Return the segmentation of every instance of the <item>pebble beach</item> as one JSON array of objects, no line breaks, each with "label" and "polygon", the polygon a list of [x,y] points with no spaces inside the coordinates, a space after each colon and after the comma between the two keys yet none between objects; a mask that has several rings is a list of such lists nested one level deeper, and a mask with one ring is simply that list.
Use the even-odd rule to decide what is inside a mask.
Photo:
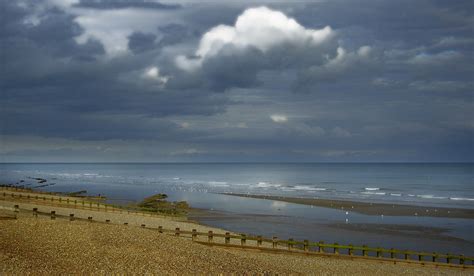
[{"label": "pebble beach", "polygon": [[[5,274],[36,274],[40,275],[69,274],[107,274],[111,273],[144,274],[259,274],[340,275],[472,275],[472,271],[454,268],[424,266],[411,264],[392,263],[364,260],[346,259],[288,254],[277,254],[230,248],[211,247],[193,242],[189,237],[179,237],[138,226],[142,224],[161,225],[166,228],[179,227],[183,229],[197,229],[203,231],[225,232],[225,230],[212,228],[186,221],[176,221],[171,218],[146,217],[129,214],[110,213],[37,205],[33,203],[27,204],[21,201],[21,208],[25,208],[16,213],[18,219],[8,219],[16,215],[11,208],[13,201],[0,201],[0,229],[2,233],[0,237],[0,273]],[[25,211],[34,206],[43,210],[45,215],[50,207],[57,210],[58,218],[52,221],[48,215],[33,216],[31,211]],[[98,222],[89,222],[80,218],[89,215],[93,216]],[[71,221],[65,216],[71,212],[75,213],[78,219]],[[132,222],[127,226],[122,224],[120,220]],[[116,223],[104,223],[106,217]]]}]

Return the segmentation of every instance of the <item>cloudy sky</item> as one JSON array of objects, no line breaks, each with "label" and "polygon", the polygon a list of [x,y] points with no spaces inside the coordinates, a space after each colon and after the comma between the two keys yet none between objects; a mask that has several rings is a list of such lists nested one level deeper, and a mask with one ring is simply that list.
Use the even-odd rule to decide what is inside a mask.
[{"label": "cloudy sky", "polygon": [[1,70],[0,148],[1,162],[108,162],[277,161],[325,162],[420,161],[474,161],[474,81],[474,1],[374,0],[280,1],[243,1],[61,0],[17,0],[1,2],[0,18]]}]

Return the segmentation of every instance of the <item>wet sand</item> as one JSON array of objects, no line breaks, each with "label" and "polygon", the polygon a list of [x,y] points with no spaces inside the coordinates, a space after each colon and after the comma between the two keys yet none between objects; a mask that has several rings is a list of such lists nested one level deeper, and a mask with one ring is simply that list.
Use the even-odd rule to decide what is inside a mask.
[{"label": "wet sand", "polygon": [[369,215],[403,216],[415,216],[436,217],[453,218],[474,219],[474,209],[449,208],[443,207],[430,207],[411,205],[380,203],[372,203],[343,200],[322,199],[308,198],[301,198],[277,196],[263,195],[240,194],[236,193],[221,193],[226,195],[251,198],[273,200],[291,203],[315,206],[349,211]]},{"label": "wet sand", "polygon": [[378,234],[394,236],[402,236],[405,238],[421,238],[436,241],[456,242],[459,243],[474,245],[472,242],[460,238],[449,236],[449,229],[437,227],[431,227],[410,225],[396,224],[389,225],[385,224],[365,223],[352,223],[348,224],[344,223],[335,223],[333,224],[328,224],[327,227],[338,231],[339,229],[357,232],[363,232],[367,234]]}]

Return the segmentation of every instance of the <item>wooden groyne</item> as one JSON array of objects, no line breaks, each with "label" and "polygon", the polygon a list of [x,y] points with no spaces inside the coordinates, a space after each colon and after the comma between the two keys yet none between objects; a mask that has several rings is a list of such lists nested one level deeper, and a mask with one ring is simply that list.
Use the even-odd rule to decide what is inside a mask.
[{"label": "wooden groyne", "polygon": [[80,199],[69,196],[61,196],[48,193],[39,193],[23,189],[8,187],[1,187],[0,195],[0,199],[6,200],[21,201],[56,207],[70,208],[86,210],[107,212],[136,215],[148,217],[167,218],[173,218],[173,220],[187,220],[183,217],[169,214],[159,214],[152,212],[129,210],[122,206],[114,205],[92,200],[85,200],[81,198]]},{"label": "wooden groyne", "polygon": [[[222,233],[216,233],[212,231],[204,232],[199,232],[195,229],[190,230],[184,230],[179,228],[171,229],[167,229],[161,226],[154,228],[141,224],[139,227],[173,235],[179,237],[189,238],[193,241],[204,245],[253,250],[272,253],[295,254],[354,259],[363,259],[396,263],[409,263],[423,265],[445,266],[455,268],[474,269],[474,257],[452,254],[445,254],[433,252],[422,252],[407,250],[390,249],[369,247],[365,245],[341,245],[337,243],[313,242],[306,240],[301,241],[290,239],[286,240],[275,237],[269,238],[258,235],[235,234],[230,232]],[[78,220],[113,224],[115,222],[108,219],[100,221],[96,220],[91,216],[84,218],[76,217],[72,211],[69,215],[59,215],[53,210],[47,213],[42,212],[36,207],[29,210],[21,209],[19,203],[6,208],[15,212],[15,218],[18,218],[18,212],[31,212],[33,216],[44,215],[50,216],[51,220],[62,219],[66,219],[72,222]],[[122,224],[127,226],[130,225],[126,222]]]}]

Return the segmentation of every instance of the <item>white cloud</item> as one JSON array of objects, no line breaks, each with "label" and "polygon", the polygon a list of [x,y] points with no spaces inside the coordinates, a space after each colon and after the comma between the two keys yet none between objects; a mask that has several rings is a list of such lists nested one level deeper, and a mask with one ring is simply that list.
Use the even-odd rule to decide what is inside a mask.
[{"label": "white cloud", "polygon": [[154,66],[153,67],[147,68],[143,73],[142,77],[149,80],[155,81],[163,85],[166,84],[169,79],[169,77],[167,76],[162,76],[158,67]]},{"label": "white cloud", "polygon": [[371,47],[366,45],[361,47],[355,52],[347,52],[344,48],[340,47],[337,48],[337,56],[329,61],[325,66],[329,69],[329,68],[334,69],[344,69],[360,61],[364,60],[369,59],[372,49]]},{"label": "white cloud", "polygon": [[305,75],[306,79],[302,83],[308,84],[310,80],[314,82],[318,80],[323,80],[332,79],[343,75],[348,76],[352,74],[357,74],[372,67],[377,63],[376,54],[373,54],[373,50],[372,47],[365,45],[354,51],[348,51],[342,47],[338,47],[336,56],[333,58],[327,57],[327,62],[322,65],[317,64],[310,67],[306,70]]},{"label": "white cloud", "polygon": [[238,49],[244,49],[248,47],[254,47],[264,52],[278,45],[289,43],[296,45],[301,45],[310,44],[316,46],[330,39],[333,35],[332,29],[328,26],[322,29],[308,29],[299,24],[295,19],[287,17],[283,12],[272,10],[266,7],[258,7],[245,10],[237,19],[234,26],[223,25],[219,25],[211,29],[203,35],[200,41],[199,46],[195,53],[198,58],[194,59],[189,59],[183,56],[178,56],[176,59],[177,66],[184,70],[191,71],[200,67],[203,61],[207,58],[217,55],[226,45],[230,45]]},{"label": "white cloud", "polygon": [[271,115],[270,117],[273,122],[280,123],[286,123],[288,120],[287,116],[283,115],[275,114]]}]

